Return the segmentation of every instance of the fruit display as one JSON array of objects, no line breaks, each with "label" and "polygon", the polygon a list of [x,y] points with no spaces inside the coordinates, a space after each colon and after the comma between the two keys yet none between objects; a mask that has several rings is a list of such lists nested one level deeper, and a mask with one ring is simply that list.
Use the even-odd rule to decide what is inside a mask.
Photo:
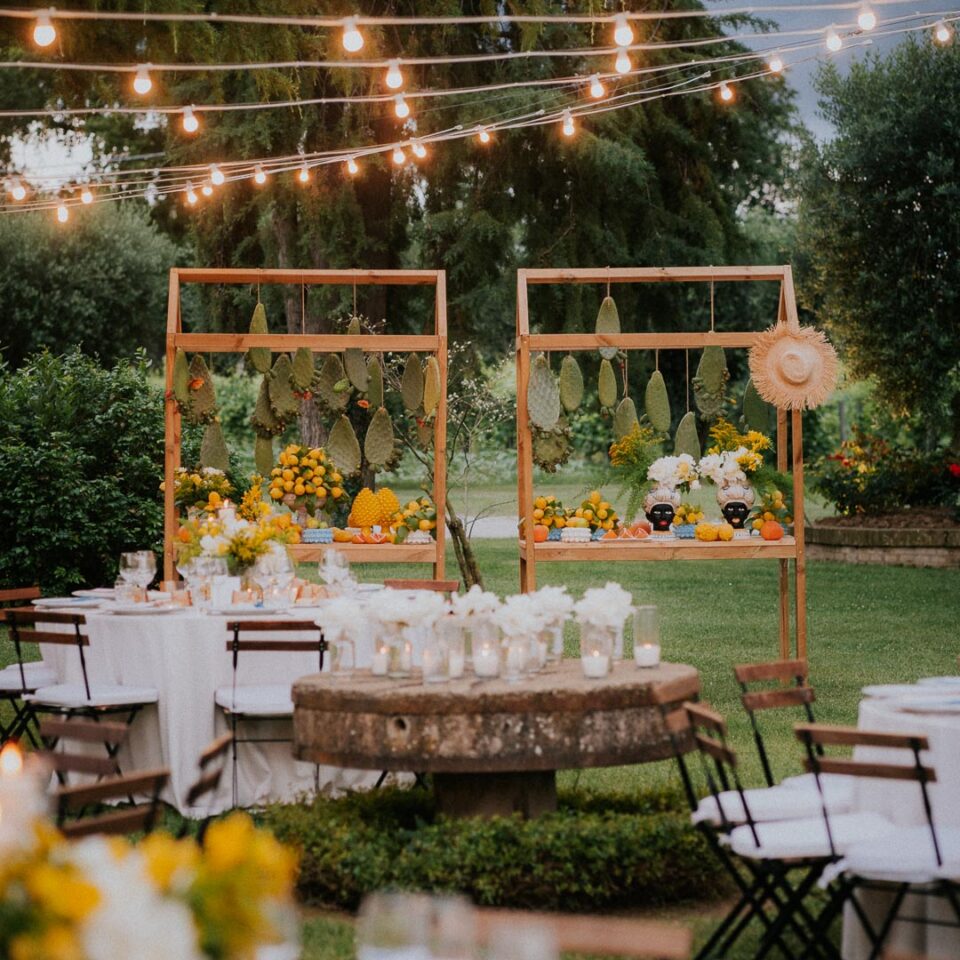
[{"label": "fruit display", "polygon": [[786,526],[793,522],[784,494],[781,490],[774,488],[769,488],[762,496],[754,512],[751,525],[752,529],[762,533],[762,528],[765,523],[773,521]]},{"label": "fruit display", "polygon": [[289,445],[280,453],[277,464],[270,472],[269,494],[272,500],[282,502],[292,509],[304,508],[309,514],[348,502],[347,494],[342,486],[342,476],[322,448],[308,448],[295,443]]},{"label": "fruit display", "polygon": [[573,517],[567,521],[567,526],[582,526],[578,524],[571,523],[572,519],[585,520],[587,525],[593,531],[601,530],[606,531],[613,530],[616,526],[618,518],[614,509],[608,501],[604,501],[599,491],[594,490],[589,495],[575,511]]},{"label": "fruit display", "polygon": [[437,524],[437,509],[429,497],[425,496],[417,500],[411,500],[399,513],[395,519],[394,529],[395,533],[395,542],[399,543],[403,542],[415,532],[433,537]]},{"label": "fruit display", "polygon": [[783,526],[778,522],[774,520],[764,520],[760,529],[760,534],[763,539],[769,541],[776,541],[782,539],[784,535]]},{"label": "fruit display", "polygon": [[561,529],[565,526],[566,522],[567,511],[555,495],[538,496],[534,502],[533,517],[537,525],[542,525],[549,529],[553,527]]},{"label": "fruit display", "polygon": [[675,509],[674,525],[695,525],[703,521],[705,518],[702,508],[693,505],[689,503],[682,503]]},{"label": "fruit display", "polygon": [[699,522],[695,528],[695,539],[702,542],[716,542],[719,538],[719,525],[714,523],[706,522]]}]

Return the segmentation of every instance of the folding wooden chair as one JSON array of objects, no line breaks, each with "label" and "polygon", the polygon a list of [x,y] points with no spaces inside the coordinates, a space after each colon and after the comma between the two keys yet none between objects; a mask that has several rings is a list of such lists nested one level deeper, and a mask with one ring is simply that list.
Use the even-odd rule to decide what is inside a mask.
[{"label": "folding wooden chair", "polygon": [[[58,826],[67,837],[74,838],[96,834],[124,835],[140,831],[148,833],[153,829],[160,801],[160,794],[169,779],[169,770],[160,769],[117,777],[106,778],[95,783],[62,788],[54,794]],[[148,801],[134,805],[88,816],[83,815],[90,806],[127,798],[146,793]],[[67,819],[71,813],[80,813],[79,819]]]},{"label": "folding wooden chair", "polygon": [[[189,789],[187,795],[187,805],[193,807],[199,799],[215,791],[219,786],[226,763],[227,755],[233,745],[233,733],[229,732],[217,738],[201,752],[198,763],[200,774],[198,778]],[[197,834],[197,842],[202,844],[211,816],[207,816],[201,821]],[[185,820],[180,832],[181,838],[189,832],[188,824]]]},{"label": "folding wooden chair", "polygon": [[[926,822],[920,826],[898,825],[891,834],[881,839],[866,837],[845,845],[839,865],[840,873],[831,897],[818,922],[823,931],[849,902],[871,944],[870,960],[879,957],[894,922],[911,922],[955,927],[960,926],[960,828],[936,827],[928,787],[936,781],[936,772],[922,761],[921,752],[930,749],[926,735],[919,733],[895,733],[867,731],[854,728],[802,723],[794,729],[807,751],[807,766],[819,785],[824,775],[837,774],[872,780],[916,783]],[[955,920],[946,921],[900,914],[907,894],[940,898],[950,906]],[[831,746],[878,748],[907,754],[908,763],[892,763],[885,760],[828,757],[820,751]],[[856,894],[870,890],[893,894],[891,902],[879,925],[872,923]],[[823,806],[823,821],[832,850],[838,851],[843,838],[838,819]]]},{"label": "folding wooden chair", "polygon": [[693,935],[689,930],[668,924],[604,916],[577,916],[495,909],[478,909],[476,913],[478,941],[483,944],[487,943],[498,929],[514,931],[525,926],[546,930],[560,952],[644,958],[651,960],[689,960]]},{"label": "folding wooden chair", "polygon": [[[6,615],[14,642],[18,665],[23,667],[23,644],[30,642],[46,645],[76,647],[82,674],[82,684],[52,684],[40,686],[23,696],[23,702],[34,721],[41,715],[59,716],[64,719],[87,718],[98,722],[107,717],[121,717],[128,727],[144,707],[158,702],[158,692],[154,688],[90,682],[85,654],[91,642],[84,630],[85,618],[78,614],[40,610],[32,607],[7,610]],[[115,761],[119,745],[107,746],[107,754]],[[52,626],[63,626],[69,628],[64,631],[45,629]]]},{"label": "folding wooden chair", "polygon": [[[74,773],[93,775],[100,779],[107,776],[121,776],[122,772],[116,759],[118,751],[129,733],[129,724],[118,721],[97,722],[83,719],[45,719],[40,721],[39,732],[46,749],[44,756],[62,784],[66,784],[67,774]],[[106,756],[75,752],[69,749],[60,750],[56,749],[64,740],[89,744],[102,744],[106,752]]]},{"label": "folding wooden chair", "polygon": [[456,593],[461,585],[459,580],[424,580],[391,578],[383,581],[385,587],[398,590],[425,590],[448,594]]},{"label": "folding wooden chair", "polygon": [[[26,736],[35,748],[39,747],[34,725],[31,721],[31,715],[24,705],[22,699],[25,694],[34,692],[38,687],[56,683],[55,674],[41,662],[25,662],[19,658],[17,662],[0,670],[0,703],[7,702],[13,715],[12,720],[6,721],[0,716],[0,747],[8,740]],[[0,625],[6,618],[3,608],[38,598],[42,595],[38,586],[0,590]]]},{"label": "folding wooden chair", "polygon": [[[322,671],[327,644],[320,629],[314,621],[278,620],[229,621],[226,628],[230,637],[226,643],[226,651],[232,655],[232,685],[216,689],[215,702],[224,712],[230,724],[232,737],[232,804],[236,808],[238,800],[238,746],[242,743],[269,743],[292,742],[292,736],[280,737],[238,737],[239,724],[244,721],[290,721],[293,715],[292,683],[254,684],[237,685],[237,671],[241,652],[283,653],[308,652],[317,653],[318,669]],[[243,634],[278,633],[315,633],[315,638],[310,640],[242,639]]]}]

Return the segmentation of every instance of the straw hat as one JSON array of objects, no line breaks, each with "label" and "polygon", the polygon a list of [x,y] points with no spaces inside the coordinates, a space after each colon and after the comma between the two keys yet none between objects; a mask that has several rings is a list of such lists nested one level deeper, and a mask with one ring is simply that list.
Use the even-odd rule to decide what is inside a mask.
[{"label": "straw hat", "polygon": [[749,354],[749,365],[753,382],[760,396],[769,403],[779,408],[798,410],[815,408],[825,402],[835,387],[838,375],[838,361],[835,350],[822,332],[814,328],[779,323],[759,335]]}]

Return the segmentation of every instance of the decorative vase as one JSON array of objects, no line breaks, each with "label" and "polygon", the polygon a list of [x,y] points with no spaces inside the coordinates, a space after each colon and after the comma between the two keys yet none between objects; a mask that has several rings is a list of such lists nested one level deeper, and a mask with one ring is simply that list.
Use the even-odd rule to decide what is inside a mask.
[{"label": "decorative vase", "polygon": [[672,524],[676,510],[680,503],[680,493],[676,490],[662,485],[651,490],[646,496],[643,503],[646,518],[652,525],[651,537],[658,539],[673,539],[675,535],[672,529]]},{"label": "decorative vase", "polygon": [[717,500],[724,518],[734,530],[734,537],[739,539],[749,537],[750,531],[744,527],[755,499],[754,490],[750,484],[743,482],[724,483],[717,490]]}]

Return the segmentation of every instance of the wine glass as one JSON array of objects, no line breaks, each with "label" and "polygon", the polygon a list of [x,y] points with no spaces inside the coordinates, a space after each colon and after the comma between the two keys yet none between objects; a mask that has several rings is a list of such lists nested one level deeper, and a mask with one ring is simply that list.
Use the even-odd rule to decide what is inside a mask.
[{"label": "wine glass", "polygon": [[328,586],[335,586],[346,582],[350,576],[350,564],[348,558],[337,549],[326,549],[323,554],[323,558],[319,568],[319,575]]},{"label": "wine glass", "polygon": [[156,574],[157,567],[155,554],[149,550],[136,551],[134,555],[137,559],[137,564],[134,582],[145,590],[153,580]]},{"label": "wine glass", "polygon": [[137,575],[140,569],[141,563],[138,552],[125,552],[120,554],[119,571],[120,575],[125,582],[132,584],[137,584]]}]

